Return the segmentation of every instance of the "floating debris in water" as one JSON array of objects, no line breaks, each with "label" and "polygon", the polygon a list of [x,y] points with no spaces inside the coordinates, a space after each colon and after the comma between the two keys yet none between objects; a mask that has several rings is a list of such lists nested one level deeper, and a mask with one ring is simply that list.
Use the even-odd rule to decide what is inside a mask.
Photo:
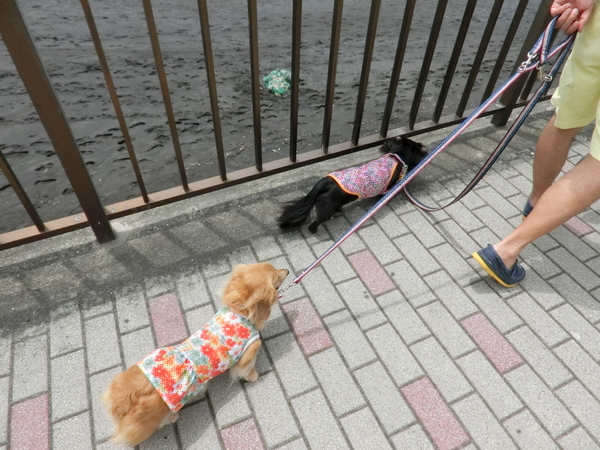
[{"label": "floating debris in water", "polygon": [[291,72],[287,70],[283,69],[276,69],[263,78],[263,81],[266,87],[277,96],[280,96],[289,92],[291,87]]}]

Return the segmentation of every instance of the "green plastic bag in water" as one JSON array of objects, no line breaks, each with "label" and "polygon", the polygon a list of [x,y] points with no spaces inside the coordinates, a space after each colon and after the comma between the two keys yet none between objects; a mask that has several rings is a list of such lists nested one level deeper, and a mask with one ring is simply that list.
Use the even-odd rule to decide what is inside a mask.
[{"label": "green plastic bag in water", "polygon": [[289,92],[291,87],[291,72],[287,70],[276,69],[263,78],[263,81],[266,87],[277,96],[280,96]]}]

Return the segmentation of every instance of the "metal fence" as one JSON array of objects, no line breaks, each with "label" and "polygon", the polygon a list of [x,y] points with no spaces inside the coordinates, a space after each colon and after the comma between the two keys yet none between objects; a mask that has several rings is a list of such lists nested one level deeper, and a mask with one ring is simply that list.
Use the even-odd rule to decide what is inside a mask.
[{"label": "metal fence", "polygon": [[[347,23],[345,7],[351,9],[359,3],[340,0],[318,3],[329,9],[327,39],[318,38],[328,48],[322,75],[315,75],[310,86],[303,80],[303,54],[311,52],[306,26],[315,17],[307,0],[290,0],[290,24],[282,31],[292,38],[290,47],[278,51],[287,56],[291,74],[290,94],[277,100],[287,110],[284,149],[265,159],[265,95],[270,95],[261,84],[261,37],[273,32],[264,8],[281,7],[282,0],[233,2],[245,21],[246,43],[236,50],[249,55],[248,67],[232,77],[249,88],[245,90],[252,103],[246,114],[252,117],[251,131],[254,154],[245,168],[231,163],[228,156],[235,145],[227,144],[222,124],[223,105],[220,103],[219,90],[228,91],[228,82],[220,79],[210,20],[223,2],[170,2],[170,8],[186,8],[187,16],[197,16],[201,58],[196,65],[205,69],[204,91],[211,112],[202,113],[208,123],[212,144],[204,140],[199,145],[207,149],[217,174],[190,180],[190,155],[182,150],[181,125],[172,97],[179,91],[169,84],[169,71],[177,71],[176,64],[166,65],[161,47],[161,34],[152,0],[120,0],[122,6],[141,5],[154,62],[147,67],[158,79],[168,129],[168,149],[177,168],[178,180],[168,187],[149,193],[147,180],[160,178],[160,167],[151,173],[142,169],[139,154],[131,134],[136,126],[122,105],[123,93],[119,89],[98,28],[129,10],[112,11],[116,17],[111,17],[103,12],[98,18],[88,0],[79,0],[84,21],[69,25],[89,34],[112,109],[109,115],[116,120],[120,137],[117,148],[109,142],[106,152],[126,151],[127,166],[133,180],[122,194],[125,199],[107,204],[98,192],[97,181],[83,155],[85,139],[77,138],[35,38],[36,28],[27,26],[22,9],[16,0],[0,0],[0,35],[71,187],[81,213],[44,221],[38,211],[40,208],[20,181],[19,165],[3,154],[9,146],[0,142],[0,170],[33,225],[0,233],[0,250],[90,225],[100,243],[115,239],[109,220],[212,191],[381,144],[385,138],[402,134],[410,136],[458,124],[504,80],[500,78],[514,71],[549,19],[547,12],[551,1],[448,0],[429,1],[427,11],[418,14],[417,0],[383,3],[397,13],[397,18],[388,13],[382,16],[382,0],[372,0],[357,24]],[[341,81],[336,81],[341,53],[348,59],[342,26],[363,45],[361,53],[349,56],[359,80],[350,80],[352,121],[337,125],[338,132],[332,141],[332,128],[336,126],[334,106]],[[497,125],[505,124],[513,109],[523,104],[535,84],[535,75],[521,81],[485,114]],[[316,91],[320,128],[317,130],[321,144],[303,150],[299,130],[305,114],[300,103],[302,91]],[[377,80],[384,98],[374,99],[369,95],[377,40],[385,40],[390,51],[384,65],[384,77]],[[127,57],[127,38],[114,38],[109,49]],[[12,127],[0,114],[0,130]],[[415,78],[408,93],[406,78]],[[86,85],[76,95],[86,98]],[[474,27],[474,15],[478,15],[479,27]],[[0,211],[0,217],[7,217],[8,211]],[[418,51],[414,39],[422,41]],[[0,89],[2,88],[2,71],[0,70]],[[403,95],[399,103],[399,85]]]}]

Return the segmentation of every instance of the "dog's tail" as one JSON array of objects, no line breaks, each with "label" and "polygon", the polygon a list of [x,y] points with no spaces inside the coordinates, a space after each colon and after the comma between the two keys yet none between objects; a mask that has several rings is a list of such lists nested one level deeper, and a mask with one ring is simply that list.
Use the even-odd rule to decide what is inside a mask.
[{"label": "dog's tail", "polygon": [[329,190],[331,182],[335,183],[335,181],[329,177],[325,177],[318,181],[307,195],[301,198],[285,203],[283,207],[282,212],[278,220],[279,227],[282,229],[287,229],[299,226],[306,222],[315,203],[318,197]]}]

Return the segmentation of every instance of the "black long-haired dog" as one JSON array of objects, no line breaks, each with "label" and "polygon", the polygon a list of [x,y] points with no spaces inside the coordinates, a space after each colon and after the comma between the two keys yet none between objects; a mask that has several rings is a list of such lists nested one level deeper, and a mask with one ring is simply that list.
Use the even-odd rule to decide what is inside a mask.
[{"label": "black long-haired dog", "polygon": [[385,140],[380,150],[384,155],[363,165],[331,173],[319,180],[306,196],[286,203],[278,220],[279,228],[288,229],[305,224],[314,206],[316,213],[316,218],[308,227],[310,232],[315,233],[321,223],[328,220],[345,205],[360,198],[368,198],[383,194],[389,190],[397,181],[405,176],[406,172],[411,170],[429,153],[421,144],[401,136]]}]

